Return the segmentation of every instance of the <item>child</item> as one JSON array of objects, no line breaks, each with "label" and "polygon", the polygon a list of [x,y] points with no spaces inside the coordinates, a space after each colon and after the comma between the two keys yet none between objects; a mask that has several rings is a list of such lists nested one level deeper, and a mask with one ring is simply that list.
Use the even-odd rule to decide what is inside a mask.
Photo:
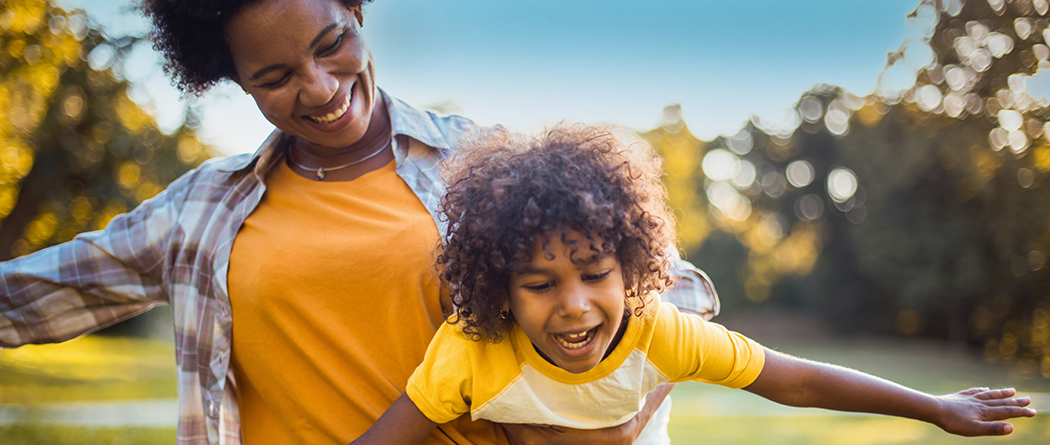
[{"label": "child", "polygon": [[[666,248],[674,241],[674,225],[660,180],[660,164],[644,143],[625,145],[605,130],[580,126],[560,126],[531,141],[499,131],[471,147],[462,148],[445,172],[449,189],[440,207],[450,223],[444,253],[439,257],[456,309],[434,338],[421,365],[410,378],[406,392],[356,443],[416,444],[436,426],[464,414],[501,423],[540,424],[589,429],[618,425],[632,418],[645,403],[646,394],[662,383],[698,380],[746,390],[783,404],[896,415],[931,422],[951,433],[968,436],[1010,434],[1013,426],[1000,420],[1034,414],[1028,397],[1013,399],[1014,391],[976,388],[945,396],[931,396],[857,371],[803,360],[769,350],[749,339],[660,303],[656,294],[671,284]],[[636,443],[658,440],[644,432]]]}]

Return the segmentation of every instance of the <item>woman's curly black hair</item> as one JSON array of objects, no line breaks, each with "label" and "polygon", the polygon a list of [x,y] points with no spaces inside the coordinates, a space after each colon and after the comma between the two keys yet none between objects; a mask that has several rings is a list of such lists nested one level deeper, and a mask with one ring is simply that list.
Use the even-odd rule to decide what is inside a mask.
[{"label": "woman's curly black hair", "polygon": [[[547,255],[548,234],[556,233],[575,251],[580,248],[564,238],[567,230],[576,230],[601,245],[590,248],[603,254],[614,254],[621,264],[627,295],[643,296],[671,285],[669,251],[675,240],[674,219],[667,205],[666,190],[661,182],[662,164],[643,141],[627,144],[606,129],[579,125],[560,125],[532,139],[495,129],[462,149],[445,164],[444,178],[449,188],[441,203],[441,211],[449,223],[443,252],[437,259],[444,280],[448,282],[455,307],[447,322],[461,323],[464,333],[476,340],[500,341],[512,326],[513,317],[499,316],[509,297],[510,274],[529,262],[534,241],[540,239]],[[645,303],[641,297],[634,312],[639,314]]]},{"label": "woman's curly black hair", "polygon": [[[235,79],[236,73],[225,35],[225,27],[230,18],[245,5],[254,3],[260,0],[142,0],[141,9],[152,24],[150,36],[156,50],[165,56],[164,71],[173,78],[174,83],[181,92],[198,96],[220,81],[228,79]],[[371,0],[337,0],[348,8],[357,7]]]}]

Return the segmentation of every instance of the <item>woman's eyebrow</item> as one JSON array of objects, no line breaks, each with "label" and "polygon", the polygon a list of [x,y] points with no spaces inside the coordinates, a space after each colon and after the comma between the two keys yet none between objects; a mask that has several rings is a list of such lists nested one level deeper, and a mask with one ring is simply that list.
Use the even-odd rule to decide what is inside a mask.
[{"label": "woman's eyebrow", "polygon": [[320,32],[318,34],[311,42],[309,47],[314,48],[321,40],[326,34],[330,32],[334,29],[342,24],[341,22],[336,22],[331,24],[326,27]]},{"label": "woman's eyebrow", "polygon": [[[336,28],[342,25],[341,21],[335,22],[327,26],[319,32],[311,42],[309,46],[312,49],[317,46],[322,39],[329,33]],[[248,80],[254,81],[263,76],[271,71],[279,69],[283,67],[283,64],[275,64],[263,68],[255,72]]]}]

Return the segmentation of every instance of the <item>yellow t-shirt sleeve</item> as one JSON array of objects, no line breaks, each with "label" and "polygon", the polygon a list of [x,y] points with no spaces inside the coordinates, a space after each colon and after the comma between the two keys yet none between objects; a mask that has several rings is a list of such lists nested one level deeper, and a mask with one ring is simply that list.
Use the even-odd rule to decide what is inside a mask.
[{"label": "yellow t-shirt sleeve", "polygon": [[648,357],[651,363],[673,382],[696,380],[734,388],[742,388],[752,384],[761,372],[764,365],[764,348],[756,342],[738,333],[730,331],[718,324],[705,321],[699,317],[681,313],[671,305],[661,303],[657,313]]},{"label": "yellow t-shirt sleeve", "polygon": [[460,332],[460,327],[444,322],[429,345],[423,361],[409,378],[406,393],[420,411],[429,419],[437,424],[446,423],[470,411],[474,358],[470,346],[471,341]]}]

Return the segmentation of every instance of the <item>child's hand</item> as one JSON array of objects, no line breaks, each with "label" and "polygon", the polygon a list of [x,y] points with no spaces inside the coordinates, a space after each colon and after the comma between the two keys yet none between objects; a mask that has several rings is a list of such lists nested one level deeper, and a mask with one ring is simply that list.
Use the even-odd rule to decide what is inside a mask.
[{"label": "child's hand", "polygon": [[1017,392],[1012,388],[992,390],[988,388],[972,388],[957,393],[937,397],[941,406],[941,420],[935,423],[947,432],[964,436],[1007,435],[1013,431],[1013,425],[1002,420],[1020,417],[1034,417],[1037,411],[1026,407],[1031,403],[1030,397],[1012,398]]}]

